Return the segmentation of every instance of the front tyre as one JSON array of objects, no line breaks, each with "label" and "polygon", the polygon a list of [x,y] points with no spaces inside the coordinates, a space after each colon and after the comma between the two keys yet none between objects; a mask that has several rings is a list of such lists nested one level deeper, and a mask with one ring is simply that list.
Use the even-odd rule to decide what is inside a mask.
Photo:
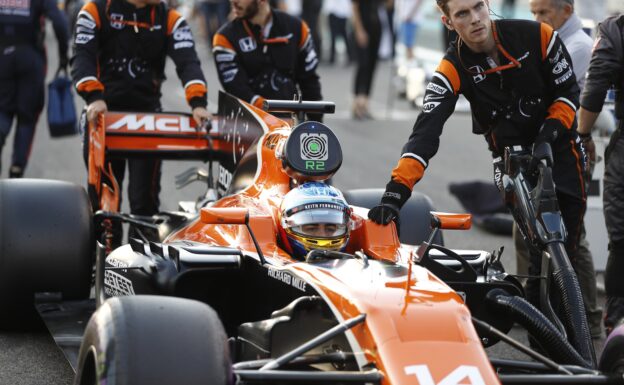
[{"label": "front tyre", "polygon": [[209,384],[224,385],[231,383],[232,373],[225,332],[216,312],[207,305],[197,301],[173,297],[142,296],[111,297],[93,314],[86,328],[78,359],[78,368],[74,382],[75,385],[111,384],[122,385],[168,385],[172,384],[201,385]]}]

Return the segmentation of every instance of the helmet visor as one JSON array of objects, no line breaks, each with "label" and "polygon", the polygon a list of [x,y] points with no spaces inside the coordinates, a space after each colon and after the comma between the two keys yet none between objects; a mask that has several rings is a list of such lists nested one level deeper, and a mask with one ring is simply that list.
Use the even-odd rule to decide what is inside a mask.
[{"label": "helmet visor", "polygon": [[332,209],[324,209],[320,208],[318,209],[306,210],[297,212],[291,215],[285,220],[284,227],[288,228],[292,231],[303,236],[309,236],[321,238],[332,238],[345,235],[347,231],[348,216],[346,212]]}]

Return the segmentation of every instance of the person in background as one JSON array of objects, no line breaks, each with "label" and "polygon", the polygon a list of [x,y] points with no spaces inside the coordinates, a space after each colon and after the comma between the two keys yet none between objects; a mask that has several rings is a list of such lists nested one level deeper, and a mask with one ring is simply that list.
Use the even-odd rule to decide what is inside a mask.
[{"label": "person in background", "polygon": [[12,126],[15,117],[17,121],[9,178],[22,178],[29,159],[37,122],[44,105],[44,82],[46,74],[46,63],[42,17],[51,19],[58,43],[59,59],[59,68],[67,67],[67,56],[69,35],[66,17],[58,8],[55,0],[31,0],[29,1],[9,1],[0,6],[0,153]]},{"label": "person in background", "polygon": [[199,7],[204,19],[206,37],[209,45],[211,45],[213,37],[216,32],[221,26],[227,22],[229,11],[229,0],[201,0],[199,3]]},{"label": "person in background", "polygon": [[399,15],[400,21],[399,27],[400,41],[405,46],[406,52],[406,58],[409,60],[413,59],[414,55],[413,50],[416,42],[416,38],[420,22],[421,22],[422,16],[421,12],[423,0],[398,0],[397,5],[397,15]]},{"label": "person in background", "polygon": [[624,89],[624,13],[607,18],[600,23],[581,99],[581,106],[579,110],[579,135],[584,139],[589,159],[595,161],[595,147],[591,135],[591,131],[603,106],[607,92],[611,88],[615,88],[615,114],[618,122],[616,131],[612,135],[604,154],[605,164],[603,199],[603,208],[609,240],[609,252],[605,275],[606,305],[604,323],[607,335],[616,327],[624,323],[624,214],[624,153]]},{"label": "person in background", "polygon": [[[593,41],[582,29],[582,22],[575,12],[574,0],[529,0],[529,7],[536,21],[548,24],[558,33],[572,60],[572,67],[580,90],[582,90],[585,80],[585,74],[589,65]],[[592,338],[600,338],[602,333],[601,328],[602,310],[597,304],[596,278],[592,255],[586,237],[584,222],[580,230],[579,246],[575,252],[569,254],[570,261],[578,277]],[[518,228],[514,225],[513,235],[517,258],[518,274],[528,275],[529,251]],[[585,176],[587,184],[591,178],[589,174]]]},{"label": "person in background", "polygon": [[352,110],[353,118],[360,120],[372,118],[369,109],[369,96],[371,91],[373,79],[378,59],[378,54],[381,40],[382,28],[379,11],[381,7],[390,3],[386,0],[352,0],[352,23],[357,61],[357,65],[354,83],[354,100]]},{"label": "person in background", "polygon": [[322,40],[320,30],[319,19],[323,6],[323,0],[304,0],[301,5],[301,19],[306,22],[306,23],[310,29],[310,33],[320,62],[322,55]]},{"label": "person in background", "polygon": [[353,44],[347,32],[347,24],[348,20],[351,16],[351,0],[333,0],[324,2],[324,10],[328,17],[331,39],[329,63],[334,64],[336,60],[336,43],[339,38],[343,40],[347,57],[347,63],[350,63],[354,61]]},{"label": "person in background", "polygon": [[[82,121],[96,123],[98,115],[107,111],[154,112],[161,111],[161,85],[164,78],[164,71],[167,55],[174,61],[178,76],[184,88],[186,100],[192,110],[192,117],[198,125],[211,118],[207,110],[207,91],[205,79],[201,69],[190,27],[179,13],[159,0],[93,0],[85,5],[79,13],[74,38],[71,71],[76,89],[87,105]],[[158,213],[159,207],[161,160],[137,158],[128,160],[129,178],[128,194],[131,214],[148,216]],[[125,172],[126,160],[111,160],[113,172],[121,188]],[[88,139],[88,129],[83,126],[85,144]],[[120,242],[121,234],[118,228],[114,242]],[[85,160],[88,156],[88,146],[83,144]],[[92,202],[96,211],[99,202]]]},{"label": "person in background", "polygon": [[513,18],[515,13],[515,10],[516,0],[503,0],[501,6],[501,12],[504,18]]},{"label": "person in background", "polygon": [[[298,18],[271,8],[267,0],[230,0],[235,19],[223,26],[215,35],[213,43],[213,56],[221,84],[225,91],[261,109],[265,99],[282,99],[291,100],[300,93],[303,100],[317,101],[322,99],[320,82],[316,70],[319,61],[307,23]],[[308,118],[319,121],[323,118],[318,114],[309,114]]]}]

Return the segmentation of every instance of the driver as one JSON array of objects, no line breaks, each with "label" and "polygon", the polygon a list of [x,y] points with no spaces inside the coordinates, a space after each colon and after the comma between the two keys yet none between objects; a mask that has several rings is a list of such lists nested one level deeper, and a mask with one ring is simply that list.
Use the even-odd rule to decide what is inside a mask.
[{"label": "driver", "polygon": [[333,187],[320,182],[307,182],[298,186],[286,194],[280,207],[279,230],[279,240],[283,249],[295,258],[304,258],[309,251],[313,249],[341,251],[345,249],[349,239],[351,209],[340,191]]}]

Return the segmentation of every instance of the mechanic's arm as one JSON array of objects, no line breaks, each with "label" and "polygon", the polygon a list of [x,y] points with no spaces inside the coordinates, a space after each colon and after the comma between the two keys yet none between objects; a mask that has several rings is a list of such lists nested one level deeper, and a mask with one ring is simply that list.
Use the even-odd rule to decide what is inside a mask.
[{"label": "mechanic's arm", "polygon": [[429,161],[436,153],[439,147],[439,140],[444,124],[454,111],[458,96],[461,91],[461,85],[458,71],[450,61],[443,59],[426,88],[423,104],[423,109],[416,121],[408,141],[403,148],[402,154],[397,166],[393,169],[390,180],[382,197],[380,204],[369,211],[369,218],[377,223],[385,225],[397,217],[401,208],[410,197],[413,186],[422,178]]},{"label": "mechanic's arm", "polygon": [[59,67],[64,68],[68,65],[68,51],[69,33],[67,19],[64,13],[60,11],[55,0],[44,0],[43,5],[44,14],[51,20],[55,35],[58,41],[59,59]]},{"label": "mechanic's arm", "polygon": [[262,108],[263,103],[265,99],[262,96],[255,94],[251,87],[250,88],[246,70],[243,66],[233,45],[224,34],[217,32],[213,38],[213,55],[217,72],[222,86],[225,91],[253,105],[258,108]]},{"label": "mechanic's arm", "polygon": [[594,123],[603,106],[607,92],[612,85],[618,80],[618,74],[624,73],[624,66],[623,62],[624,54],[622,50],[623,42],[619,40],[620,36],[615,19],[611,18],[601,23],[599,26],[597,38],[593,51],[592,56],[587,74],[586,81],[581,97],[581,109],[579,112],[579,126],[578,130],[579,134],[586,135],[591,134]]},{"label": "mechanic's arm", "polygon": [[[301,95],[303,100],[317,101],[322,99],[321,88],[319,77],[316,71],[319,61],[317,54],[308,25],[302,21],[301,24],[301,37],[298,48],[299,50],[297,57],[296,70],[296,81],[301,91]],[[309,120],[313,120],[322,122],[323,114],[307,114]]]},{"label": "mechanic's arm", "polygon": [[198,126],[211,117],[207,110],[207,90],[206,83],[195,48],[195,45],[191,30],[186,21],[179,12],[173,9],[168,10],[167,27],[167,54],[171,57],[175,64],[177,74],[183,85],[187,102],[192,109],[193,117]]},{"label": "mechanic's arm", "polygon": [[543,73],[547,74],[546,82],[552,92],[553,102],[548,108],[547,115],[535,141],[536,145],[543,142],[553,143],[563,132],[574,129],[576,113],[579,103],[579,90],[569,54],[563,43],[550,26],[541,23],[541,40]]},{"label": "mechanic's arm", "polygon": [[87,104],[87,117],[89,121],[94,123],[99,113],[106,112],[107,108],[103,98],[104,86],[100,81],[98,77],[98,54],[100,27],[100,17],[95,3],[89,2],[83,6],[77,17],[73,46],[73,56],[71,59],[71,75],[78,93],[83,98]]}]

